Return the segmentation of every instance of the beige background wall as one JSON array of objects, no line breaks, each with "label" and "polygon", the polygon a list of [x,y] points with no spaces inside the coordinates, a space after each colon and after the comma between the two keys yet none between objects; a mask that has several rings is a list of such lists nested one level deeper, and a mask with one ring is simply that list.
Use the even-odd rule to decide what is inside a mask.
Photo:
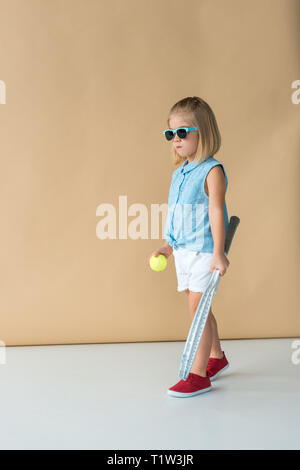
[{"label": "beige background wall", "polygon": [[[216,115],[223,140],[221,150],[214,156],[226,166],[229,183],[226,199],[229,215],[239,215],[241,222],[229,253],[230,267],[222,279],[212,307],[219,324],[220,338],[296,337],[300,335],[299,302],[299,244],[300,226],[299,195],[300,105],[292,102],[292,82],[300,79],[300,0],[191,0],[187,2],[172,0],[114,0],[107,2],[96,0],[0,0],[0,79],[6,84],[6,103],[0,105],[1,168],[0,177],[1,233],[0,308],[1,340],[10,345],[185,340],[190,324],[186,294],[178,293],[174,261],[170,257],[167,269],[159,274],[151,271],[147,264],[148,255],[162,244],[163,224],[158,239],[150,239],[150,204],[166,204],[173,167],[169,144],[161,135],[170,106],[185,96],[198,95],[208,101]],[[149,212],[149,230],[147,239],[117,239],[100,240],[96,235],[96,227],[101,218],[95,214],[98,206],[104,203],[113,204],[119,216],[119,198],[127,195],[127,205],[144,204]]]}]

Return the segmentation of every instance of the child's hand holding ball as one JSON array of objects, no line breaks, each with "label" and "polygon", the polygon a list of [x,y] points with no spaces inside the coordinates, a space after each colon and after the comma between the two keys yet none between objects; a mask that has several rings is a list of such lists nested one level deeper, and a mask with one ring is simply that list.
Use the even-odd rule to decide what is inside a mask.
[{"label": "child's hand holding ball", "polygon": [[165,246],[165,245],[159,249],[153,252],[151,256],[148,259],[148,263],[151,269],[155,271],[161,271],[165,269],[167,265],[167,258],[172,254],[173,250],[173,248],[169,245]]},{"label": "child's hand holding ball", "polygon": [[149,263],[152,270],[157,271],[161,271],[165,269],[167,265],[167,258],[162,254],[157,255],[159,256],[152,256],[150,259]]}]

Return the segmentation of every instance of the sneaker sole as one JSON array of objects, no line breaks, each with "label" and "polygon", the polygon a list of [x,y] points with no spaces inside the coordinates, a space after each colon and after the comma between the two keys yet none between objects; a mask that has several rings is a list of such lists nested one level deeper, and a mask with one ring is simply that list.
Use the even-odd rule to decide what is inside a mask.
[{"label": "sneaker sole", "polygon": [[224,371],[229,367],[229,362],[228,364],[218,371],[215,375],[210,377],[210,380],[213,381],[218,375]]},{"label": "sneaker sole", "polygon": [[212,386],[210,386],[210,387],[193,392],[187,393],[178,392],[170,390],[167,391],[168,395],[176,397],[180,397],[184,398],[185,397],[189,397],[197,395],[208,391],[211,390]]}]

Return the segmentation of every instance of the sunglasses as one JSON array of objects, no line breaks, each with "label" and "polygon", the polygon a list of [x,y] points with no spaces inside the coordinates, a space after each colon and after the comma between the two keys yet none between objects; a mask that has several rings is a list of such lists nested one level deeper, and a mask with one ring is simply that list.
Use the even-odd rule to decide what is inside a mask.
[{"label": "sunglasses", "polygon": [[197,127],[182,127],[174,130],[168,129],[164,131],[163,132],[163,133],[168,141],[172,140],[175,134],[177,133],[178,137],[182,139],[186,138],[187,137],[187,133],[193,130],[197,130],[199,128]]}]

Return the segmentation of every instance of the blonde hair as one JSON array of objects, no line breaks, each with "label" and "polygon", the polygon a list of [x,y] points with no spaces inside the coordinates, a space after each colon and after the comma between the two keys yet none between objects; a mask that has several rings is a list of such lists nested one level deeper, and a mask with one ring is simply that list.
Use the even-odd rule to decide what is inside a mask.
[{"label": "blonde hair", "polygon": [[[187,118],[191,123],[191,127],[199,127],[198,131],[192,131],[194,132],[198,132],[199,139],[196,153],[194,161],[200,163],[219,151],[221,144],[221,137],[215,116],[209,105],[202,99],[196,96],[191,97],[187,97],[174,104],[170,110],[167,122],[170,128],[170,120],[173,114],[178,112],[182,113],[183,112],[188,114]],[[177,153],[175,148],[172,146],[174,164],[177,166],[185,161],[187,157],[181,156]]]}]

